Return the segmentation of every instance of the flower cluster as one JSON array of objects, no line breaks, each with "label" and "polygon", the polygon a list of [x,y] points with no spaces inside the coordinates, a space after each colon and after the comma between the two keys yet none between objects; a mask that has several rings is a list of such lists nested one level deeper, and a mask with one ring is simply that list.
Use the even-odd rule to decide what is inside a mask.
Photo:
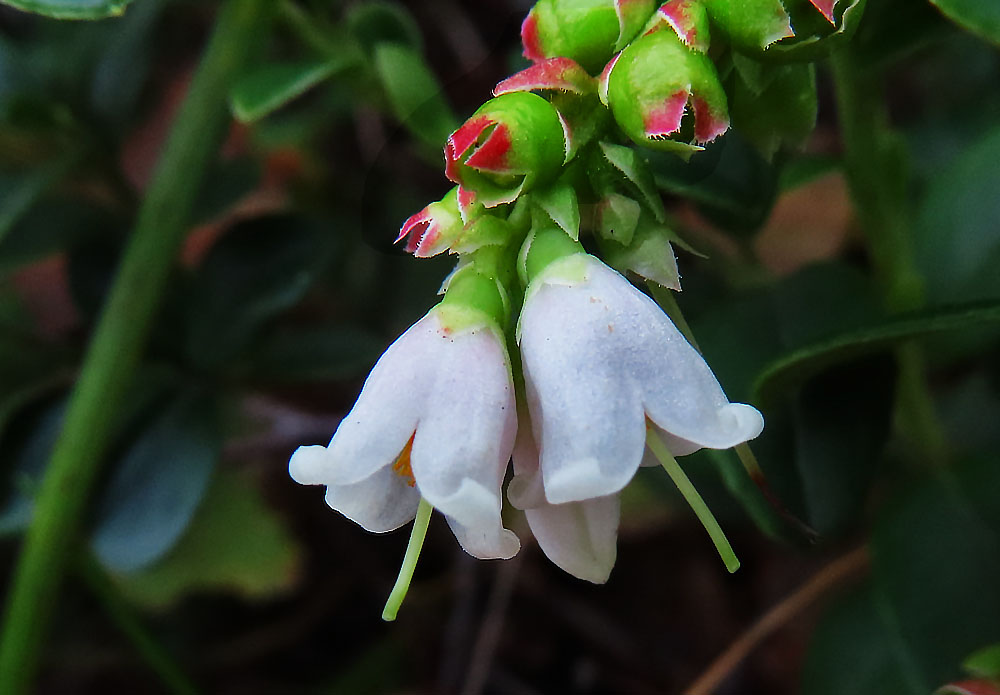
[{"label": "flower cluster", "polygon": [[[534,64],[498,84],[492,97],[449,137],[445,146],[446,174],[456,187],[403,223],[398,240],[417,257],[455,253],[458,267],[445,281],[442,301],[391,345],[373,369],[352,411],[344,418],[329,445],[301,447],[290,460],[290,475],[300,483],[326,485],[327,504],[372,532],[392,531],[417,517],[423,503],[443,514],[463,548],[478,558],[511,558],[520,548],[518,537],[504,526],[502,489],[513,462],[507,497],[525,516],[534,536],[549,559],[573,575],[597,583],[607,579],[615,560],[619,494],[653,451],[667,469],[679,471],[673,458],[704,448],[727,449],[758,436],[764,420],[754,407],[730,402],[706,363],[657,303],[630,282],[627,276],[679,291],[673,232],[641,148],[660,149],[688,157],[730,129],[730,105],[747,103],[726,73],[762,59],[751,54],[793,37],[792,18],[804,15],[804,1],[671,0],[659,7],[650,0],[540,0],[523,23],[524,54]],[[835,27],[835,0],[809,0],[809,12]],[[809,98],[809,81],[778,71],[755,94],[791,78]]]}]

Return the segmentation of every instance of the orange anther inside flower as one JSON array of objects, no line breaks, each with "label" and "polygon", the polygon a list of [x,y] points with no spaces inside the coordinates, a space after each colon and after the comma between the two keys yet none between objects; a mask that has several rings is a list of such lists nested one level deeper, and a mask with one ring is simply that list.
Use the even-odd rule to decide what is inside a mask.
[{"label": "orange anther inside flower", "polygon": [[413,475],[411,464],[411,454],[415,433],[410,438],[400,454],[396,461],[392,466],[392,470],[398,475],[406,479],[407,483],[410,487],[415,487],[415,479]]}]

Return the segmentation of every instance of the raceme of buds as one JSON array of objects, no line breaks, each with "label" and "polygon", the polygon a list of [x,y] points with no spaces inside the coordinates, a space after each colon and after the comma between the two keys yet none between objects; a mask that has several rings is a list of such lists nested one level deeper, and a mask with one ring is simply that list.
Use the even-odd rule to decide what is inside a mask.
[{"label": "raceme of buds", "polygon": [[[687,142],[706,143],[712,141],[728,129],[729,121],[726,96],[713,64],[706,54],[689,49],[674,31],[659,29],[638,39],[629,46],[610,64],[602,78],[607,101],[619,126],[635,142],[652,148],[680,151],[693,149]],[[687,133],[685,116],[688,112],[693,115],[693,128]]]},{"label": "raceme of buds", "polygon": [[656,4],[653,0],[539,0],[532,9],[523,23],[521,31],[525,57],[533,61],[556,57],[566,57],[576,61],[592,74],[598,73],[611,57],[637,35],[654,11]]},{"label": "raceme of buds", "polygon": [[512,202],[522,193],[555,178],[566,160],[567,152],[566,135],[559,114],[549,101],[529,92],[514,92],[496,97],[488,101],[449,137],[445,149],[446,175],[464,190],[474,195],[476,202],[489,207]]}]

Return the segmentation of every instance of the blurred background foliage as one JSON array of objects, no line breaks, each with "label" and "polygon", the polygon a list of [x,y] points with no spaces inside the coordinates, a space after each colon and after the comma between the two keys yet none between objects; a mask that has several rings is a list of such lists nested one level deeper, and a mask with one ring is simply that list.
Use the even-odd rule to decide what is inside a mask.
[{"label": "blurred background foliage", "polygon": [[[949,682],[979,678],[978,691],[999,674],[1000,566],[1000,11],[992,0],[871,0],[843,56],[817,62],[818,126],[799,148],[779,146],[769,126],[782,126],[779,91],[771,124],[748,122],[688,162],[647,154],[677,231],[700,255],[678,251],[685,291],[678,298],[700,344],[731,398],[762,408],[768,427],[753,447],[774,497],[817,533],[810,541],[770,505],[730,452],[702,452],[681,461],[720,517],[744,563],[731,577],[663,476],[641,474],[626,493],[618,564],[607,586],[592,587],[562,574],[529,545],[514,562],[477,562],[461,553],[440,521],[434,523],[407,605],[394,625],[377,619],[405,546],[405,534],[373,538],[323,506],[321,492],[292,484],[285,465],[296,445],[326,442],[384,346],[432,305],[449,259],[415,260],[391,245],[402,220],[447,190],[439,148],[450,131],[487,98],[494,84],[521,66],[518,26],[531,4],[514,0],[393,2],[275,1],[268,31],[228,95],[233,119],[197,197],[192,223],[124,409],[110,412],[114,437],[70,573],[44,651],[38,692],[152,692],[285,693],[680,693],[701,675],[691,692],[922,695]],[[12,6],[75,17],[121,15],[90,22],[64,22],[0,6],[0,563],[12,568],[83,355],[156,159],[216,15],[216,3],[149,0],[19,0]],[[845,183],[844,115],[836,107],[845,60],[876,89],[888,117],[879,134],[888,155],[846,165],[889,167],[898,193],[888,213],[904,228],[923,292],[909,307],[892,307],[864,234],[865,192]],[[718,654],[733,648],[744,659],[708,668]]]}]

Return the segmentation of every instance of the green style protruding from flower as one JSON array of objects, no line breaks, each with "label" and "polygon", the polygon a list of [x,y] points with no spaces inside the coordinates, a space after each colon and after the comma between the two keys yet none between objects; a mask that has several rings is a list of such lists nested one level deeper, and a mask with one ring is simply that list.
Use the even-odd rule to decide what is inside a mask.
[{"label": "green style protruding from flower", "polygon": [[[689,49],[677,34],[668,28],[662,28],[635,41],[623,51],[610,67],[604,78],[606,98],[616,120],[626,134],[638,144],[657,149],[679,152],[695,150],[689,143],[709,143],[727,130],[729,125],[727,98],[712,61],[706,54]],[[693,128],[688,129],[685,114],[693,111]]]},{"label": "green style protruding from flower", "polygon": [[563,57],[573,59],[592,74],[598,73],[611,58],[639,33],[657,7],[657,3],[652,0],[540,0],[532,9],[522,25],[522,39],[525,57],[534,62],[548,58]]},{"label": "green style protruding from flower", "polygon": [[488,207],[513,202],[523,192],[530,191],[534,186],[548,183],[558,175],[567,157],[566,135],[558,112],[546,99],[529,92],[513,92],[489,100],[449,137],[445,147],[446,176],[461,187],[459,202],[463,206],[463,194]]}]

